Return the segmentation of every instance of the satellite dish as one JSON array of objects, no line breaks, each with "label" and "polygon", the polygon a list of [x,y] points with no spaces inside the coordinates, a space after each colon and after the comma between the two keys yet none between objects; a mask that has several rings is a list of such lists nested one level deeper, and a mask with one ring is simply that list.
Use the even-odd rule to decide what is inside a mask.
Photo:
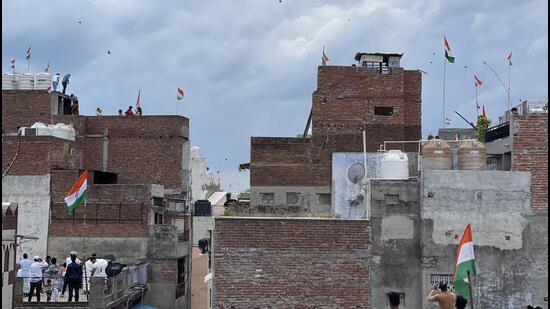
[{"label": "satellite dish", "polygon": [[122,271],[124,267],[122,264],[118,263],[111,263],[106,267],[105,272],[109,278],[117,275]]},{"label": "satellite dish", "polygon": [[348,171],[348,180],[354,184],[358,184],[364,177],[365,175],[365,169],[362,163],[353,163],[355,164],[351,165]]}]

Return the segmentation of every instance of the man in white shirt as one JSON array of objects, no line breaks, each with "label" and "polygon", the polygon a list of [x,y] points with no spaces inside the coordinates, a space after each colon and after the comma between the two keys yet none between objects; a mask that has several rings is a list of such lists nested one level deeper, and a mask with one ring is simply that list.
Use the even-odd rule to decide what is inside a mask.
[{"label": "man in white shirt", "polygon": [[24,294],[28,294],[30,289],[30,266],[33,262],[29,259],[27,253],[23,253],[23,258],[19,261],[17,263],[18,267],[20,271],[17,276],[23,278],[23,292]]},{"label": "man in white shirt", "polygon": [[57,91],[57,87],[60,81],[60,73],[56,73],[52,81],[53,91]]},{"label": "man in white shirt", "polygon": [[95,252],[94,254],[93,252],[90,259],[88,259],[85,263],[85,271],[83,281],[82,283],[85,290],[88,291],[89,289],[89,281],[91,276],[92,278],[95,269],[95,265],[97,261]]},{"label": "man in white shirt", "polygon": [[39,256],[34,256],[34,262],[29,266],[30,278],[30,292],[28,298],[28,302],[32,302],[31,301],[35,288],[37,293],[36,297],[38,302],[40,302],[40,296],[42,288],[42,282],[43,270],[48,267],[48,263],[44,262]]}]

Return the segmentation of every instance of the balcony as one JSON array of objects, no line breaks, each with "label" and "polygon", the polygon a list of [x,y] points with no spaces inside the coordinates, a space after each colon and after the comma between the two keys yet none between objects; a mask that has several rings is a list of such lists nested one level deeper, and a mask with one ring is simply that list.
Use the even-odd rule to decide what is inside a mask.
[{"label": "balcony", "polygon": [[510,134],[510,127],[509,122],[505,122],[496,126],[488,128],[486,132],[485,141],[487,143],[501,139],[509,136]]},{"label": "balcony", "polygon": [[[53,298],[47,303],[46,294],[42,294],[40,303],[36,301],[35,295],[29,303],[27,297],[23,295],[24,278],[20,277],[16,278],[16,284],[14,290],[14,303],[13,308],[74,308],[78,307],[87,308],[128,308],[128,305],[143,298],[148,289],[148,264],[143,264],[125,267],[120,274],[112,277],[95,277],[89,278],[89,285],[87,290],[87,285],[84,280],[83,289],[79,290],[80,302],[68,302],[68,290],[64,298],[59,298],[60,291],[54,289]],[[62,283],[63,277],[52,279],[56,282]],[[85,295],[86,290],[89,292]]]}]

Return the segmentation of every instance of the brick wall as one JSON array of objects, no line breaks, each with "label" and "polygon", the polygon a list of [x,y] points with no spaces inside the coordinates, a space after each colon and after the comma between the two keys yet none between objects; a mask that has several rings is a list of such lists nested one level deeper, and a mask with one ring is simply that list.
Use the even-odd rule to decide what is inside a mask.
[{"label": "brick wall", "polygon": [[[394,69],[392,74],[380,75],[374,70],[368,70],[362,67],[322,66],[318,68],[318,89],[313,93],[312,112],[312,135],[311,139],[289,138],[252,138],[251,149],[251,186],[330,186],[332,152],[363,152],[362,126],[367,120],[367,151],[374,153],[385,140],[419,140],[421,136],[421,73],[417,71],[408,71],[401,68]],[[375,107],[392,107],[394,112],[393,116],[385,116],[375,115]],[[417,144],[406,144],[399,148],[406,151],[417,151]]]},{"label": "brick wall", "polygon": [[[189,133],[189,119],[179,116],[150,116],[130,117],[108,116],[99,117],[91,116],[64,116],[51,114],[51,95],[44,91],[2,90],[2,123],[3,133],[16,133],[18,127],[30,126],[36,122],[72,124],[77,133],[77,140],[73,142],[47,137],[22,137],[21,150],[16,162],[10,171],[9,175],[24,175],[45,174],[53,167],[103,170],[103,140],[100,136],[106,128],[108,132],[108,151],[107,170],[118,174],[118,183],[129,184],[138,183],[145,184],[149,183],[162,184],[169,189],[179,189],[185,177],[184,173],[183,158],[184,143],[188,143]],[[5,171],[15,154],[17,147],[17,137],[3,136],[3,155],[2,166]]]},{"label": "brick wall", "polygon": [[51,199],[52,200],[50,214],[51,222],[49,226],[49,236],[96,237],[148,237],[149,212],[151,203],[149,185],[90,185],[86,205],[77,208],[74,219],[68,215],[66,206],[64,202],[64,196],[78,177],[80,170],[52,170]]},{"label": "brick wall", "polygon": [[217,217],[214,239],[214,278],[215,308],[300,308],[369,308],[369,273],[367,263],[367,251],[369,244],[368,221],[328,220],[320,219],[242,218]]},{"label": "brick wall", "polygon": [[513,120],[514,133],[513,134],[513,159],[512,157],[513,170],[520,171],[529,171],[532,175],[531,181],[532,205],[535,210],[548,210],[548,114],[531,114],[525,115],[515,116]]},{"label": "brick wall", "polygon": [[51,98],[49,93],[43,90],[2,90],[2,133],[16,133],[18,127],[30,126],[36,122],[50,123],[51,119]]},{"label": "brick wall", "polygon": [[[2,171],[5,171],[13,160],[13,164],[8,172],[8,175],[41,175],[48,174],[51,168],[57,167],[62,168],[79,168],[82,156],[81,152],[77,150],[71,151],[75,146],[74,142],[46,136],[32,137],[2,136]],[[17,156],[14,162],[16,154]]]}]

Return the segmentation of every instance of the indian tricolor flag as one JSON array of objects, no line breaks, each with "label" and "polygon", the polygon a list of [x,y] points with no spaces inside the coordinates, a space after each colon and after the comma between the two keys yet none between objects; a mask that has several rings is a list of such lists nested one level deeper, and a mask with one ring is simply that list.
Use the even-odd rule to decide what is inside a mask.
[{"label": "indian tricolor flag", "polygon": [[468,223],[458,247],[455,268],[453,274],[453,283],[455,291],[460,295],[467,299],[470,299],[470,290],[468,277],[472,278],[476,276],[476,270],[474,250],[474,245],[472,239],[471,225]]},{"label": "indian tricolor flag", "polygon": [[326,64],[329,60],[329,59],[325,52],[325,48],[323,45],[322,58],[322,65],[325,66],[326,66]]},{"label": "indian tricolor flag", "polygon": [[80,176],[73,185],[70,190],[66,195],[64,199],[66,204],[67,204],[68,210],[69,215],[73,215],[76,208],[80,205],[86,200],[87,196],[87,182],[88,172],[86,169]]},{"label": "indian tricolor flag", "polygon": [[184,98],[184,90],[178,87],[177,90],[177,100],[180,100]]},{"label": "indian tricolor flag", "polygon": [[449,43],[445,35],[444,37],[444,41],[445,53],[445,57],[449,63],[454,63],[455,61],[455,57],[451,55],[451,48]]}]

